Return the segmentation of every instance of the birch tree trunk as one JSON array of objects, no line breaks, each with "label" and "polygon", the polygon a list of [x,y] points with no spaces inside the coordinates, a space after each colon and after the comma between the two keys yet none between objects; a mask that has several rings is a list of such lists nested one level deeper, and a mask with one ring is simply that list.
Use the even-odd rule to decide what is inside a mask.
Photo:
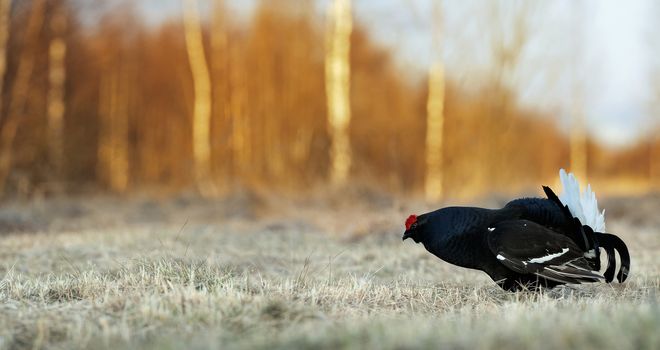
[{"label": "birch tree trunk", "polygon": [[45,2],[42,0],[35,0],[32,6],[31,12],[24,38],[24,42],[29,44],[25,46],[21,53],[18,65],[14,84],[10,95],[10,99],[7,103],[7,113],[0,131],[0,194],[4,193],[7,180],[11,169],[13,149],[13,142],[25,109],[28,98],[30,84],[35,62],[36,51],[34,45],[38,40],[39,36],[44,20],[44,6]]},{"label": "birch tree trunk", "polygon": [[[649,107],[652,115],[652,122],[650,126],[648,160],[648,167],[649,187],[653,190],[660,191],[660,54],[660,38],[657,36],[655,28],[651,26],[646,34],[651,54],[649,59],[651,66],[651,75],[650,88],[652,92],[652,100]],[[651,16],[657,21],[660,17],[660,3],[655,2],[651,8]]]},{"label": "birch tree trunk", "polygon": [[125,71],[121,69],[116,69],[104,74],[101,79],[99,97],[99,111],[100,123],[97,173],[102,183],[106,184],[112,191],[122,193],[127,189],[129,180],[128,130],[127,91],[128,86]]},{"label": "birch tree trunk", "polygon": [[351,0],[333,0],[329,6],[326,37],[326,57],[325,61],[326,77],[326,90],[331,141],[330,166],[330,180],[335,185],[341,185],[347,182],[351,164],[351,150],[349,132],[349,128],[351,116],[350,103],[350,39],[352,27]]},{"label": "birch tree trunk", "polygon": [[[229,86],[229,61],[227,17],[225,13],[226,9],[224,0],[214,0],[213,5],[213,17],[211,31],[211,56],[212,58],[211,67],[213,82],[213,106],[213,117],[215,121],[215,130],[216,135],[224,135],[224,130],[219,128],[228,128],[230,119]],[[227,149],[223,147],[221,156],[226,160],[220,169],[225,182],[230,178],[232,163],[231,159],[226,159],[228,155]],[[214,145],[226,145],[227,141],[221,140]]]},{"label": "birch tree trunk", "polygon": [[443,195],[443,148],[444,114],[445,84],[444,67],[442,60],[441,27],[442,20],[440,6],[437,1],[434,4],[434,23],[433,34],[434,62],[429,69],[428,86],[427,115],[426,152],[426,164],[425,193],[427,201],[437,201],[441,199]]},{"label": "birch tree trunk", "polygon": [[53,14],[50,25],[52,36],[49,46],[49,89],[47,99],[48,133],[49,156],[51,164],[55,173],[55,177],[60,181],[62,175],[64,154],[63,145],[63,138],[64,130],[63,117],[65,112],[64,89],[64,85],[66,77],[66,70],[65,63],[67,46],[64,38],[67,22],[65,11],[63,6],[58,6]]},{"label": "birch tree trunk", "polygon": [[193,78],[194,92],[193,123],[193,151],[195,180],[201,195],[214,195],[216,191],[211,175],[211,145],[210,136],[211,108],[211,84],[209,70],[205,56],[201,26],[197,0],[183,0],[183,18],[185,34],[185,39],[189,62]]},{"label": "birch tree trunk", "polygon": [[583,79],[580,75],[582,54],[583,38],[582,28],[580,28],[582,17],[582,8],[580,4],[574,4],[573,11],[572,25],[573,51],[573,61],[571,65],[572,73],[572,94],[571,117],[570,148],[570,170],[580,179],[586,179],[588,170],[587,149],[587,138],[585,124],[585,118],[583,104],[583,87],[582,83]]},{"label": "birch tree trunk", "polygon": [[11,0],[0,0],[0,114],[2,113],[3,107],[3,92],[4,84],[3,84],[6,71],[7,57],[7,43],[9,35],[10,23]]},{"label": "birch tree trunk", "polygon": [[572,110],[572,120],[570,136],[570,170],[580,179],[586,179],[587,173],[587,138],[585,128],[584,113],[582,107],[582,103],[578,96],[573,96],[574,100]]},{"label": "birch tree trunk", "polygon": [[521,1],[504,2],[500,1],[488,2],[489,16],[493,22],[491,37],[491,47],[493,58],[493,76],[494,82],[490,112],[493,117],[483,124],[481,132],[487,135],[483,139],[491,141],[482,143],[485,167],[479,172],[482,176],[482,182],[487,188],[509,184],[519,174],[513,168],[501,165],[511,163],[511,154],[516,154],[517,144],[511,141],[516,139],[513,112],[515,108],[515,98],[514,91],[521,88],[519,74],[524,65],[523,58],[524,52],[532,39],[531,15],[537,3]]},{"label": "birch tree trunk", "polygon": [[250,125],[247,118],[247,107],[249,102],[247,80],[242,58],[241,52],[235,44],[228,47],[229,53],[229,108],[232,120],[231,143],[233,162],[232,166],[235,178],[242,178],[247,170],[252,154],[250,134]]},{"label": "birch tree trunk", "polygon": [[[651,188],[655,190],[660,189],[660,137],[656,136],[651,136],[649,143],[649,183]],[[656,135],[660,132],[660,128],[656,126],[654,130],[654,135]]]},{"label": "birch tree trunk", "polygon": [[427,122],[426,145],[426,164],[427,168],[425,186],[425,193],[427,201],[437,201],[441,199],[443,195],[443,143],[444,121],[444,102],[445,86],[444,67],[442,62],[436,62],[430,67],[429,76],[429,94],[427,104]]}]

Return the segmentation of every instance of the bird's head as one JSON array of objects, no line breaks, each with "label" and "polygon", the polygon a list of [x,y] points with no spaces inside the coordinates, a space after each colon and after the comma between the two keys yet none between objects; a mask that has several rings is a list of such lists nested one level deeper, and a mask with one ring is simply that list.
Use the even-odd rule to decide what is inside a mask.
[{"label": "bird's head", "polygon": [[423,232],[423,227],[425,220],[423,216],[419,216],[412,214],[406,219],[405,224],[405,231],[402,238],[404,241],[408,238],[412,238],[415,243],[419,243],[421,240]]},{"label": "bird's head", "polygon": [[[454,236],[462,233],[470,229],[472,225],[478,224],[478,219],[479,215],[474,214],[474,208],[458,207],[447,207],[417,216],[413,214],[408,217],[405,223],[405,230],[402,239],[412,238],[417,243],[428,243]],[[469,215],[474,216],[476,219],[465,219]]]}]

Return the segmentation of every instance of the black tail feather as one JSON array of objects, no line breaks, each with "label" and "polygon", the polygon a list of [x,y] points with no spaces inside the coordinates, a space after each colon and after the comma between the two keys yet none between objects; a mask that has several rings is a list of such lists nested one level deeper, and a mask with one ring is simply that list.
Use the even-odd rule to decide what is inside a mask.
[{"label": "black tail feather", "polygon": [[607,264],[607,268],[604,274],[607,283],[609,283],[613,281],[615,273],[616,268],[614,248],[610,245],[602,245],[605,250],[607,254],[607,258],[608,262]]},{"label": "black tail feather", "polygon": [[569,220],[571,227],[569,230],[572,234],[568,234],[575,242],[581,248],[586,252],[592,250],[595,252],[596,257],[590,260],[595,270],[600,270],[599,253],[599,247],[597,239],[596,240],[593,230],[588,226],[582,224],[580,220],[572,215],[567,205],[564,205],[551,188],[547,186],[542,186],[547,198],[558,206],[564,215]]},{"label": "black tail feather", "polygon": [[587,259],[592,268],[597,271],[600,270],[600,248],[603,248],[607,254],[608,264],[604,276],[608,283],[613,281],[616,268],[615,249],[619,255],[622,262],[617,275],[617,279],[620,283],[626,280],[630,271],[630,257],[628,249],[626,245],[618,236],[607,233],[595,232],[588,225],[584,225],[570,213],[568,206],[564,205],[555,193],[547,186],[542,187],[548,199],[556,204],[560,209],[564,215],[572,220],[572,233],[568,235],[586,252],[593,250],[596,256]]},{"label": "black tail feather", "polygon": [[558,197],[550,187],[546,186],[542,186],[543,189],[548,199],[555,203],[555,204],[559,206],[559,207],[566,216],[570,218],[573,218],[573,216],[570,212],[568,206],[564,205]]},{"label": "black tail feather", "polygon": [[[600,244],[606,251],[608,255],[608,267],[605,276],[608,280],[609,283],[613,278],[615,261],[614,254],[614,250],[618,251],[621,261],[621,266],[617,275],[617,279],[620,283],[626,280],[630,271],[630,257],[628,249],[625,243],[617,236],[612,234],[596,232],[597,238]],[[608,279],[608,271],[610,275]]]},{"label": "black tail feather", "polygon": [[[587,242],[586,252],[592,251],[594,254],[594,256],[588,259],[589,263],[592,265],[593,269],[597,271],[601,269],[600,258],[600,245],[597,238],[595,233],[591,227],[587,225],[582,225],[580,231],[582,234],[583,239]],[[579,223],[579,220],[576,218],[573,219]]]}]

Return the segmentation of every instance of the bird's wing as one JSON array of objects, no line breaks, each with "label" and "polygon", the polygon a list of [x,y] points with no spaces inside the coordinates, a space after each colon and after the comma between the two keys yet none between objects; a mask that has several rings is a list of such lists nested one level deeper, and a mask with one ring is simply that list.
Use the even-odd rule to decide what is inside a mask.
[{"label": "bird's wing", "polygon": [[519,211],[519,218],[530,220],[549,227],[572,227],[574,224],[573,217],[568,209],[564,207],[558,199],[553,200],[552,196],[556,197],[550,188],[543,186],[549,198],[521,198],[515,199],[507,203],[505,207],[511,209],[517,208]]},{"label": "bird's wing", "polygon": [[576,242],[580,248],[586,251],[594,248],[594,241],[593,237],[589,237],[582,227],[583,226],[579,219],[573,217],[568,207],[563,204],[552,190],[546,186],[542,187],[547,196],[547,199],[537,198],[522,198],[511,201],[504,207],[513,210],[517,209],[519,214],[516,218],[520,219],[533,221],[543,226],[556,229],[568,236]]},{"label": "bird's wing", "polygon": [[[563,228],[563,232],[579,245],[581,249],[588,253],[587,259],[594,270],[600,270],[600,245],[592,227],[587,225],[583,225],[577,217],[573,217],[568,206],[564,205],[554,192],[548,186],[543,186],[543,189],[549,200],[556,204],[562,211],[567,219],[573,224]],[[608,282],[612,281],[608,278]]]},{"label": "bird's wing", "polygon": [[589,269],[589,265],[585,263],[584,251],[571,239],[561,234],[555,232],[545,227],[528,220],[512,220],[501,222],[488,228],[488,245],[491,251],[501,263],[513,271],[523,274],[535,274],[542,277],[564,283],[594,282],[604,278],[600,274]]}]

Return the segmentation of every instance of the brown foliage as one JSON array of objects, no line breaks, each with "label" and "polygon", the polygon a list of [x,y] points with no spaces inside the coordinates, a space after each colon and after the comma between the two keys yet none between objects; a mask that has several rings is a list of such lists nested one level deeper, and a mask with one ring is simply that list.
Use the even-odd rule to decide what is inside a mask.
[{"label": "brown foliage", "polygon": [[[219,10],[222,26],[206,26],[204,36],[213,87],[212,144],[213,175],[219,184],[299,188],[327,182],[329,145],[324,80],[324,27],[312,6],[281,6],[281,2],[262,1],[246,26],[234,23],[230,12]],[[65,181],[69,190],[76,191],[86,185],[107,186],[108,182],[99,171],[99,142],[107,127],[100,104],[104,101],[102,82],[109,77],[120,75],[119,94],[123,108],[113,108],[114,118],[126,118],[128,125],[127,143],[129,189],[152,187],[160,189],[181,189],[192,185],[192,80],[187,60],[182,25],[178,18],[154,26],[144,26],[130,3],[110,6],[95,23],[83,23],[75,1],[47,2],[45,20],[47,24],[53,6],[69,6],[67,30],[65,141]],[[549,116],[521,108],[514,93],[495,81],[474,92],[451,80],[452,72],[448,70],[445,131],[445,188],[448,196],[468,196],[482,193],[526,190],[553,179],[558,168],[568,166],[568,146],[565,135],[559,132]],[[352,178],[372,182],[396,191],[419,191],[423,185],[425,169],[424,155],[426,83],[409,77],[392,59],[392,54],[374,42],[367,31],[357,24],[351,39],[351,144],[353,149]],[[46,139],[47,51],[51,34],[46,24],[32,41],[25,41],[25,23],[35,1],[20,1],[13,4],[3,101],[10,99],[15,83],[17,66],[22,52],[33,52],[35,63],[28,100],[12,147],[13,158],[10,188],[16,189],[18,183],[28,183],[36,191],[51,180]],[[615,153],[590,142],[590,174],[607,175],[649,174],[649,145]],[[226,41],[211,49],[214,34],[209,28],[222,28]],[[0,128],[7,127],[7,103],[3,105]]]}]

